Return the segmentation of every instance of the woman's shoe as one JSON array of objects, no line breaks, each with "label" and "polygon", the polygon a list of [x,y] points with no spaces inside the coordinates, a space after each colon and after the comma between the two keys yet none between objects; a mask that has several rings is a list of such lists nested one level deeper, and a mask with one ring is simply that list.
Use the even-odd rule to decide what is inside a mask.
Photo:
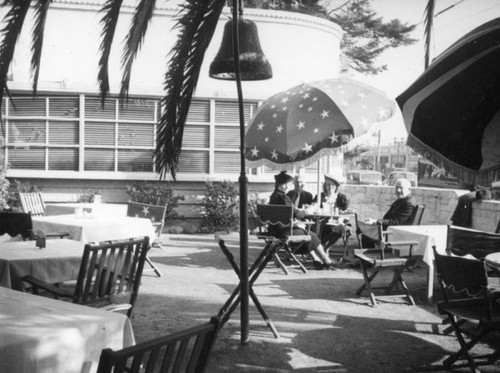
[{"label": "woman's shoe", "polygon": [[313,260],[313,264],[315,269],[318,270],[322,270],[324,269],[324,265],[323,263],[319,261]]}]

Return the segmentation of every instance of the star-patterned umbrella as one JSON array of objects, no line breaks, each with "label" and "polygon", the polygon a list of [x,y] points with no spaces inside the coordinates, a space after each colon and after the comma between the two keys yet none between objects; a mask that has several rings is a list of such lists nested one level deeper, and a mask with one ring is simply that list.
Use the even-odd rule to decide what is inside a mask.
[{"label": "star-patterned umbrella", "polygon": [[302,84],[270,97],[260,106],[248,125],[246,134],[245,155],[249,166],[254,167],[264,165],[279,170],[308,166],[323,156],[347,150],[349,142],[355,137],[359,137],[369,131],[372,124],[390,119],[398,109],[396,102],[387,97],[385,93],[367,84],[348,78],[331,79]]}]

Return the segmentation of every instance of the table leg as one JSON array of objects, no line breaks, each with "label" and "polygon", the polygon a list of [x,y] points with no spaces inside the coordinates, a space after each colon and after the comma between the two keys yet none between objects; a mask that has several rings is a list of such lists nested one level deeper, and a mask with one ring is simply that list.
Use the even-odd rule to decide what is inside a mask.
[{"label": "table leg", "polygon": [[[280,338],[280,335],[269,317],[265,311],[253,290],[253,285],[265,267],[279,247],[279,244],[275,242],[270,242],[264,248],[249,270],[249,294],[262,317],[276,338]],[[239,304],[241,300],[240,294],[241,286],[239,283],[234,291],[220,310],[219,310],[218,315],[222,321],[222,325],[229,320],[230,316]],[[226,246],[223,240],[219,238],[219,245],[238,277],[240,278],[240,269],[232,254]]]},{"label": "table leg", "polygon": [[434,277],[434,261],[432,261],[432,262],[428,264],[427,281],[427,301],[428,303],[432,303],[433,299]]}]

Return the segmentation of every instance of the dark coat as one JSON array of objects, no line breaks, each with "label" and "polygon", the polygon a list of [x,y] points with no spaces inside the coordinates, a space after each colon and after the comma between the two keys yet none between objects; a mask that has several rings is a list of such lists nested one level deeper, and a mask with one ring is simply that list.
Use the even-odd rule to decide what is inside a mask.
[{"label": "dark coat", "polygon": [[381,221],[383,226],[384,230],[389,226],[396,225],[407,225],[411,223],[411,219],[413,215],[415,205],[413,199],[410,194],[409,196],[395,200],[391,205],[390,208],[383,217]]},{"label": "dark coat", "polygon": [[[349,203],[348,199],[346,195],[342,193],[338,193],[337,196],[335,203],[335,207],[337,207],[342,211],[347,210]],[[326,197],[324,192],[321,192],[321,201],[320,208],[323,208],[323,203],[326,202]],[[315,196],[313,202],[317,202],[317,196]]]},{"label": "dark coat", "polygon": [[[309,192],[303,190],[300,194],[300,198],[298,206],[298,208],[302,208],[304,204],[305,205],[309,205],[312,204],[313,200],[312,194]],[[298,195],[299,195],[296,190],[292,190],[287,193],[287,196],[291,199],[293,204],[295,205]]]}]

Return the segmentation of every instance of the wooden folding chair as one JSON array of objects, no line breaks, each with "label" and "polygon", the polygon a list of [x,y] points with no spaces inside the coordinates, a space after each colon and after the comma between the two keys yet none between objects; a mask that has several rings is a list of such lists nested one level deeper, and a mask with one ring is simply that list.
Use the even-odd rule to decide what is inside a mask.
[{"label": "wooden folding chair", "polygon": [[[167,210],[167,206],[156,205],[129,201],[127,205],[127,216],[131,217],[146,218],[150,219],[155,229],[157,236],[156,238],[160,236],[164,225]],[[146,259],[147,263],[151,268],[144,271],[154,271],[157,276],[161,278],[162,273],[150,259],[148,256]],[[155,238],[151,237],[153,247],[158,247],[163,250],[166,251],[161,245],[155,242]]]},{"label": "wooden folding chair", "polygon": [[45,211],[45,204],[42,197],[42,194],[38,192],[29,193],[19,192],[19,196],[22,208],[24,213],[28,213],[34,216],[40,216],[44,215]]},{"label": "wooden folding chair", "polygon": [[102,350],[98,366],[97,373],[119,373],[168,372],[174,373],[181,372],[204,372],[217,336],[220,322],[217,317],[212,317],[209,323],[183,330],[173,334],[157,338],[115,351],[107,349]]},{"label": "wooden folding chair", "polygon": [[[449,253],[444,255],[438,252],[434,246],[435,267],[444,300],[438,303],[438,311],[448,318],[461,348],[443,361],[444,368],[448,370],[459,360],[466,360],[472,372],[476,372],[476,365],[492,365],[500,356],[500,349],[489,354],[475,355],[469,353],[471,349],[491,332],[500,329],[500,306],[498,302],[500,294],[490,287],[488,282],[487,271],[484,259],[478,259],[471,257],[460,257]],[[473,335],[467,336],[462,329],[462,320],[470,320],[478,323],[478,327]]]},{"label": "wooden folding chair", "polygon": [[74,288],[57,287],[52,284],[48,284],[32,276],[26,276],[21,279],[31,285],[33,294],[39,294],[40,288],[55,297],[70,300],[74,303],[115,311],[127,311],[127,316],[131,317],[134,305],[137,298],[147,252],[150,248],[148,236],[144,238],[110,242],[96,245],[86,244],[84,250],[77,280]]},{"label": "wooden folding chair", "polygon": [[[276,264],[283,270],[285,274],[289,274],[288,269],[284,262],[289,261],[298,266],[303,273],[307,273],[307,270],[301,261],[297,257],[294,251],[298,249],[303,244],[310,242],[311,238],[309,235],[293,235],[293,225],[294,207],[290,205],[278,205],[258,204],[257,209],[258,219],[263,226],[267,226],[268,232],[265,232],[260,229],[257,235],[258,238],[265,240],[266,244],[273,242],[279,244],[279,249],[273,254]],[[285,232],[283,236],[275,237],[269,230],[269,226],[279,227]]]},{"label": "wooden folding chair", "polygon": [[[355,293],[359,296],[366,289],[369,293],[370,299],[373,306],[377,304],[377,299],[374,290],[382,290],[386,291],[384,297],[397,297],[406,296],[411,306],[416,304],[403,277],[403,272],[415,264],[415,260],[412,256],[413,247],[418,245],[418,241],[395,241],[389,239],[381,224],[377,225],[378,238],[374,248],[363,248],[363,233],[359,228],[357,213],[355,216],[359,249],[356,249],[354,254],[361,264],[364,282]],[[394,273],[391,282],[385,286],[372,286],[372,282],[381,271],[386,269],[390,270]],[[412,224],[418,225],[421,221],[425,205],[414,207]],[[390,295],[391,291],[397,286],[401,287],[405,294]],[[408,255],[402,256],[399,250],[402,246],[409,249]]]}]

